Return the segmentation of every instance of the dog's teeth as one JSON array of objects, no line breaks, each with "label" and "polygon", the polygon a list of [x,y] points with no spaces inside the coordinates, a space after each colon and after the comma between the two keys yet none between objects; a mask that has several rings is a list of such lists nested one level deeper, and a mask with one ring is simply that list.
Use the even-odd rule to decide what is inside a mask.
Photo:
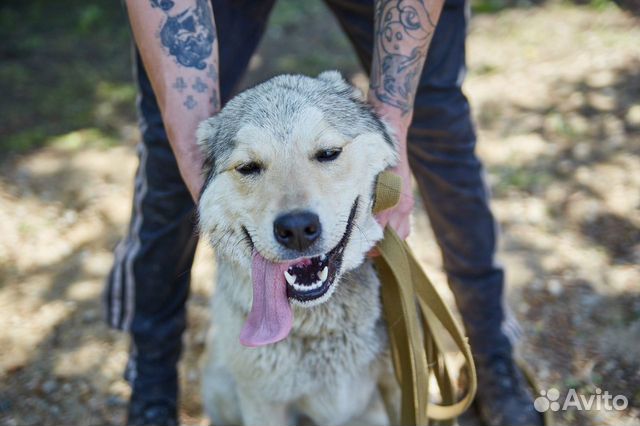
[{"label": "dog's teeth", "polygon": [[287,282],[291,285],[295,284],[296,280],[296,276],[295,275],[291,275],[288,271],[284,271],[284,274]]},{"label": "dog's teeth", "polygon": [[320,260],[321,262],[325,261],[326,257],[326,256],[324,253],[322,256],[321,254]]},{"label": "dog's teeth", "polygon": [[327,279],[328,275],[328,268],[329,267],[325,266],[322,271],[318,274],[320,281],[323,282]]},{"label": "dog's teeth", "polygon": [[319,280],[316,282],[314,282],[310,287],[309,285],[309,290],[314,290],[322,286],[323,282]]}]

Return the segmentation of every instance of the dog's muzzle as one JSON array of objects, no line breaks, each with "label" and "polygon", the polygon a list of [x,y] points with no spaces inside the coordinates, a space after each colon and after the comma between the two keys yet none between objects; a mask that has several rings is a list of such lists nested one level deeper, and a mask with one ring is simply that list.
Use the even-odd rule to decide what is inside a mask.
[{"label": "dog's muzzle", "polygon": [[345,231],[341,239],[335,247],[327,253],[319,256],[303,259],[299,262],[292,264],[284,273],[287,283],[287,294],[290,299],[306,304],[320,299],[327,294],[340,270],[342,263],[345,248],[349,240],[351,234],[358,205],[358,199],[356,198],[350,212]]}]

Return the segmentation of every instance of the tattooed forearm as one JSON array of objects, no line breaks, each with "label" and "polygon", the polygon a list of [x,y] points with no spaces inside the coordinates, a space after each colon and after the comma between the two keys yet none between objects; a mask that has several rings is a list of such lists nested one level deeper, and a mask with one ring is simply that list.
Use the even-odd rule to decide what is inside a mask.
[{"label": "tattooed forearm", "polygon": [[162,44],[176,60],[181,65],[198,69],[206,69],[206,59],[212,55],[216,32],[207,0],[197,0],[195,8],[185,10],[173,16],[170,12],[175,4],[170,0],[151,0],[152,6],[161,8],[168,15],[160,30],[159,36]]},{"label": "tattooed forearm", "polygon": [[[162,10],[165,18],[159,28],[157,35],[166,52],[181,66],[204,72],[199,76],[193,77],[193,73],[187,73],[183,76],[177,77],[171,87],[183,96],[182,105],[190,110],[196,108],[200,102],[203,106],[208,101],[215,110],[219,109],[217,61],[214,52],[216,37],[216,30],[208,0],[196,0],[194,5],[180,11],[173,0],[149,0],[152,7]],[[197,95],[206,93],[210,96],[204,100]]]},{"label": "tattooed forearm", "polygon": [[375,16],[374,53],[371,75],[371,89],[377,100],[387,105],[400,109],[403,115],[407,114],[413,107],[413,102],[429,43],[435,29],[435,24],[425,0],[377,0]]},{"label": "tattooed forearm", "polygon": [[149,78],[162,118],[167,137],[180,170],[180,174],[194,199],[198,199],[203,181],[202,171],[203,154],[196,142],[196,131],[199,123],[219,111],[219,86],[217,74],[219,59],[214,13],[209,0],[125,0],[129,20],[139,55]]}]

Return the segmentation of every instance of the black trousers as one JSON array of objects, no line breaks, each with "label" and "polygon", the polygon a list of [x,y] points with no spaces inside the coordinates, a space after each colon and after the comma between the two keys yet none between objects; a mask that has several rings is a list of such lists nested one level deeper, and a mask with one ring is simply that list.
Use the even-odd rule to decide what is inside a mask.
[{"label": "black trousers", "polygon": [[[490,208],[481,164],[475,154],[476,137],[468,102],[461,89],[465,73],[465,42],[467,27],[467,12],[464,0],[447,0],[430,48],[415,100],[414,116],[408,139],[409,159],[443,256],[444,266],[475,354],[510,351],[511,345],[503,330],[504,314],[502,302],[504,273],[494,260],[496,248],[496,229]],[[138,105],[142,140],[139,146],[140,163],[136,176],[132,216],[128,234],[115,250],[115,262],[107,281],[106,296],[107,315],[110,326],[131,332],[133,346],[127,375],[136,390],[150,398],[175,398],[177,375],[176,365],[181,353],[181,337],[186,325],[185,306],[189,291],[190,272],[197,241],[194,216],[194,205],[182,180],[163,125],[158,105],[141,61],[137,56]],[[267,19],[275,0],[212,0],[219,40],[221,97],[224,104],[236,88],[264,31]],[[325,0],[353,44],[363,68],[369,71],[373,45],[373,0]]]}]

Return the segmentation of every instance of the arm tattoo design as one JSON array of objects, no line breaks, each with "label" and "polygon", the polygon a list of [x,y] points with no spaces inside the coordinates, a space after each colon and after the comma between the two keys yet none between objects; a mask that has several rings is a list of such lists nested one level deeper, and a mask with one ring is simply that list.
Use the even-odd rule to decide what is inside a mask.
[{"label": "arm tattoo design", "polygon": [[174,6],[174,2],[171,0],[151,0],[152,7],[160,8],[164,11],[166,11],[170,9]]},{"label": "arm tattoo design", "polygon": [[178,77],[175,82],[172,86],[175,89],[179,92],[181,93],[188,87],[184,80],[184,78],[180,77]]},{"label": "arm tattoo design", "polygon": [[[205,93],[210,87],[214,89],[209,100],[210,104],[218,111],[220,104],[217,91],[218,79],[217,64],[206,63],[212,54],[216,37],[216,30],[212,18],[208,0],[197,0],[195,6],[177,14],[171,12],[175,4],[173,0],[149,0],[153,8],[159,8],[164,12],[166,19],[161,26],[158,36],[162,44],[180,65],[205,71],[202,77],[198,76],[195,80],[178,77],[172,86],[178,93],[187,95],[182,104],[191,111],[199,104],[194,95],[189,94],[189,89],[199,94]],[[211,79],[211,87],[207,81]]]},{"label": "arm tattoo design", "polygon": [[201,93],[205,92],[208,88],[208,86],[204,83],[200,77],[197,77],[195,83],[190,87],[194,90],[199,93]]},{"label": "arm tattoo design", "polygon": [[194,99],[192,95],[188,95],[184,103],[183,104],[187,109],[191,110],[197,106],[198,104],[198,102]]},{"label": "arm tattoo design", "polygon": [[371,78],[371,89],[379,100],[384,103],[400,109],[404,116],[413,108],[413,102],[428,44],[435,30],[435,26],[423,0],[412,2],[405,0],[377,0],[375,14],[374,57]]},{"label": "arm tattoo design", "polygon": [[176,15],[170,15],[170,11],[174,6],[174,2],[170,0],[150,0],[152,7],[157,7],[164,11],[167,17],[160,30],[159,35],[162,45],[168,49],[170,55],[174,57],[178,63],[186,67],[190,67],[202,70],[206,68],[205,60],[211,56],[215,39],[215,27],[210,15],[208,0],[197,0],[195,8],[186,10]]},{"label": "arm tattoo design", "polygon": [[[181,94],[186,94],[185,100],[183,104],[186,108],[190,110],[194,108],[198,105],[198,101],[189,93],[188,89],[190,88],[195,92],[199,94],[205,93],[210,87],[201,77],[197,76],[195,79],[186,79],[182,77],[177,77],[171,87]],[[213,84],[213,90],[208,100],[209,103],[213,106],[216,111],[220,108],[217,90],[215,88],[218,82],[218,75],[214,65],[210,63],[206,76],[212,80]]]}]

